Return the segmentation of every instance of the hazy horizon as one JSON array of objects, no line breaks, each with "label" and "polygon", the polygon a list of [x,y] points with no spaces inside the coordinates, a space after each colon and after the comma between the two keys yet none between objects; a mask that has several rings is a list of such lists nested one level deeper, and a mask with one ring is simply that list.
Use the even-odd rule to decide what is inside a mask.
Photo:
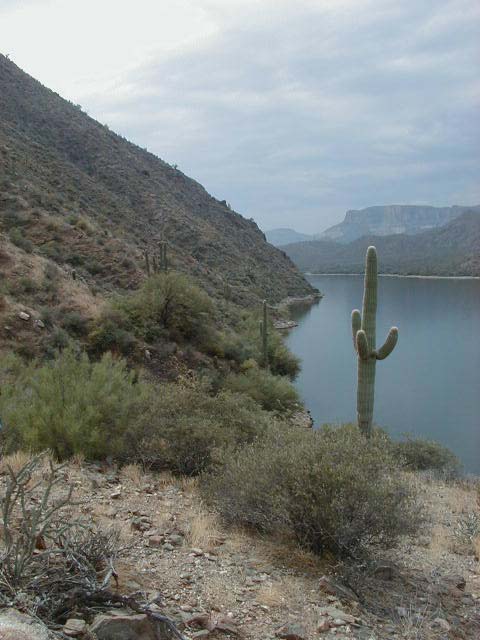
[{"label": "hazy horizon", "polygon": [[318,233],[342,220],[347,210],[383,204],[470,205],[480,202],[479,100],[480,6],[473,0],[424,1],[359,0],[179,0],[174,4],[151,0],[124,2],[84,0],[80,5],[67,0],[2,0],[0,7],[0,38],[3,52],[28,73],[69,100],[80,104],[91,116],[182,170],[247,218],[254,218],[263,230],[286,227],[305,233]]}]

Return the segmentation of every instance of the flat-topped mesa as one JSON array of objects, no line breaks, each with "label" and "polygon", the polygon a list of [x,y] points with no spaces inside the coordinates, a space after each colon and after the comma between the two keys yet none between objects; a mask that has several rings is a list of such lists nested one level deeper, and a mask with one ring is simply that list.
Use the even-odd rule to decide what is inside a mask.
[{"label": "flat-topped mesa", "polygon": [[354,347],[358,355],[357,409],[358,425],[366,437],[370,437],[372,429],[373,417],[376,364],[377,360],[384,360],[394,349],[398,339],[398,331],[397,327],[392,327],[383,345],[377,350],[376,345],[376,321],[377,299],[377,255],[375,247],[371,246],[367,249],[362,313],[356,309],[352,311],[352,330]]}]

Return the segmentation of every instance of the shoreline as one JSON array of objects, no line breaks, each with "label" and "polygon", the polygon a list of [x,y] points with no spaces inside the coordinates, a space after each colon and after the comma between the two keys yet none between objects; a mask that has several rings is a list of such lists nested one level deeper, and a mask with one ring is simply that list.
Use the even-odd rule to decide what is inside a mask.
[{"label": "shoreline", "polygon": [[[378,277],[404,278],[419,279],[463,280],[480,280],[480,276],[451,276],[429,275],[414,275],[379,273]],[[352,273],[318,273],[304,272],[305,277],[306,276],[363,276],[364,272]]]}]

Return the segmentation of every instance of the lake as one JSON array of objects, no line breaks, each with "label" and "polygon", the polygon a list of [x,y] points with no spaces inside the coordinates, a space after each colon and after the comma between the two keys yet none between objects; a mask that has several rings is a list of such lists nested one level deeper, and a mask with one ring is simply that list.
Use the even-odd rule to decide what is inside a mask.
[{"label": "lake", "polygon": [[[407,433],[439,441],[455,452],[468,472],[480,474],[480,280],[468,280],[379,277],[376,344],[381,346],[392,324],[399,327],[399,341],[393,353],[386,359],[377,363],[374,421],[395,437]],[[300,324],[286,337],[290,349],[302,359],[302,370],[295,384],[317,424],[347,422],[356,420],[356,355],[353,350],[350,315],[353,308],[361,308],[363,292],[363,276],[326,276],[308,276],[309,281],[324,294],[324,298],[314,307],[293,310],[292,317]]]}]

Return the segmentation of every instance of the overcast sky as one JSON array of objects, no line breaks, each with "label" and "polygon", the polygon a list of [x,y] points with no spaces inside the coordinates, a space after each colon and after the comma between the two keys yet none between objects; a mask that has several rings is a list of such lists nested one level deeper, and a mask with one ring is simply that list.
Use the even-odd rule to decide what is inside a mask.
[{"label": "overcast sky", "polygon": [[0,0],[0,50],[40,81],[86,109],[96,119],[178,167],[246,217],[253,217],[264,230],[287,225],[306,232],[320,231],[342,219],[346,210],[377,204],[408,203],[444,204],[480,204],[480,1],[474,0],[59,0]]}]

